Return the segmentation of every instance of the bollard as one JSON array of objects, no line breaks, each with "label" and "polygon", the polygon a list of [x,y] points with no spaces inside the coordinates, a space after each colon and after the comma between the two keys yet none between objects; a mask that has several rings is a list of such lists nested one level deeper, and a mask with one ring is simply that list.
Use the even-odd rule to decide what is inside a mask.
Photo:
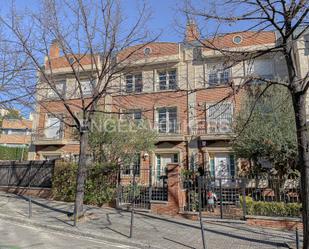
[{"label": "bollard", "polygon": [[28,218],[30,219],[32,216],[32,203],[31,196],[29,196],[28,199],[28,204],[29,202],[28,209]]},{"label": "bollard", "polygon": [[299,238],[298,227],[296,227],[296,249],[299,249]]}]

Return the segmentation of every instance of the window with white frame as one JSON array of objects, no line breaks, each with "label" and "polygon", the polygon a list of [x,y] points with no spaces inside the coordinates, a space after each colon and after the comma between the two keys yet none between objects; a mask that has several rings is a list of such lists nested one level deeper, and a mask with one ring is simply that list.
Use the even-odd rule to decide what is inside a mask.
[{"label": "window with white frame", "polygon": [[46,138],[51,139],[57,139],[61,138],[62,134],[61,124],[61,120],[58,118],[51,115],[47,115],[45,124],[45,128],[44,133]]},{"label": "window with white frame", "polygon": [[208,78],[208,84],[210,85],[227,84],[229,81],[231,76],[230,73],[230,68],[225,68],[221,65],[217,64],[219,65],[209,65]]},{"label": "window with white frame", "polygon": [[159,133],[177,133],[178,129],[176,128],[178,127],[177,122],[177,108],[175,107],[163,107],[157,109],[157,125]]},{"label": "window with white frame", "polygon": [[175,90],[177,87],[177,78],[176,69],[171,69],[173,70],[159,71],[158,70],[159,84],[159,89],[160,91],[165,90]]},{"label": "window with white frame", "polygon": [[206,111],[207,133],[213,134],[216,133],[228,133],[232,131],[231,129],[233,112],[233,107],[232,103],[227,102],[224,102],[216,104],[210,105],[212,104],[206,105],[207,110]]},{"label": "window with white frame", "polygon": [[49,86],[48,90],[47,91],[47,98],[53,99],[58,98],[59,98],[59,94],[62,97],[64,97],[65,90],[64,92],[65,86],[65,82],[66,84],[65,80],[57,82],[52,86]]},{"label": "window with white frame", "polygon": [[137,73],[139,74],[129,74],[125,76],[126,86],[126,92],[128,93],[137,92],[142,92],[143,90],[143,84],[142,73]]}]

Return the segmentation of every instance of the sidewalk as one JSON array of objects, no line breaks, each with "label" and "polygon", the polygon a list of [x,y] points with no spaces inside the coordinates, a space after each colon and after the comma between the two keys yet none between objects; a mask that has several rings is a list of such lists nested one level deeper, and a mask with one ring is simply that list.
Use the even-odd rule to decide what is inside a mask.
[{"label": "sidewalk", "polygon": [[[55,230],[94,238],[112,242],[121,242],[133,246],[141,248],[202,248],[201,234],[198,222],[177,218],[171,218],[164,216],[153,215],[146,213],[139,213],[134,216],[134,230],[132,239],[128,239],[130,223],[130,213],[109,208],[100,208],[91,206],[87,206],[88,217],[79,223],[77,227],[73,227],[73,223],[70,219],[67,214],[73,210],[73,204],[36,198],[33,199],[32,212],[32,218],[28,219],[28,202],[26,198],[10,194],[0,192],[0,219],[10,220],[30,224],[37,226]],[[287,248],[286,243],[294,242],[296,234],[287,232],[278,231],[267,229],[250,227],[244,224],[238,223],[205,222],[205,235],[208,249],[245,248]]]}]

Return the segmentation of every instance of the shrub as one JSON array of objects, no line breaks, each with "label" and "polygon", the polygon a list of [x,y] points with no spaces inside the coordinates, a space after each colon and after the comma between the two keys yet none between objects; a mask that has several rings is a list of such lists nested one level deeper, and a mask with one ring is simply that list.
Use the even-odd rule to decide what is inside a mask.
[{"label": "shrub", "polygon": [[[301,212],[301,204],[299,203],[293,203],[275,202],[255,201],[250,197],[246,197],[246,211],[248,215],[253,215],[270,216],[291,217],[296,217],[300,216]],[[242,197],[240,198],[241,204],[242,205],[243,205],[243,201]]]},{"label": "shrub", "polygon": [[[113,200],[115,196],[116,184],[115,173],[114,169],[109,166],[105,165],[93,164],[87,171],[87,178],[85,184],[85,191],[84,200],[85,204],[99,205],[100,206],[104,204],[109,203]],[[75,198],[76,182],[76,178],[78,166],[76,163],[57,162],[55,166],[52,184],[52,190],[54,198],[58,200],[73,202]]]},{"label": "shrub", "polygon": [[[28,147],[14,147],[0,146],[0,160],[18,160],[23,159],[21,160],[26,160],[28,155]],[[23,154],[23,158],[21,158],[22,156]]]}]

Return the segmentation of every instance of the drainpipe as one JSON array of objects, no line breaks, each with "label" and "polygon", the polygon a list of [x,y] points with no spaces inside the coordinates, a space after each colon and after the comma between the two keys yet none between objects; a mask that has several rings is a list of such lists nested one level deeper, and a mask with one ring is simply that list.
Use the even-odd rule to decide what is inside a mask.
[{"label": "drainpipe", "polygon": [[[189,120],[190,117],[189,112],[190,107],[189,106],[189,73],[189,63],[187,59],[186,61],[186,88],[187,106],[187,123],[186,121],[187,129],[187,135],[190,135]],[[189,169],[189,163],[190,165],[189,158],[189,146],[188,137],[190,136],[186,136],[186,155],[187,169]]]}]

